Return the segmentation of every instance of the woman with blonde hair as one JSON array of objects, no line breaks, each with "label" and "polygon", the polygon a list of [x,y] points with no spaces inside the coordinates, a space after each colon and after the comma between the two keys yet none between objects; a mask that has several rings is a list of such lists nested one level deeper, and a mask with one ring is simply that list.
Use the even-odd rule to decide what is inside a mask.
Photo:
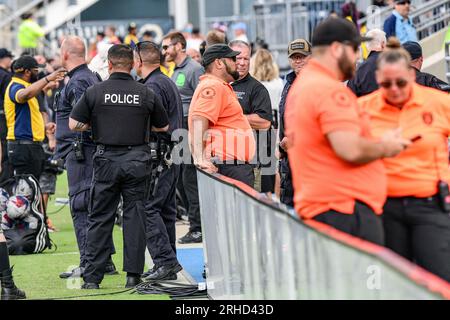
[{"label": "woman with blonde hair", "polygon": [[278,108],[280,101],[281,95],[283,88],[283,82],[279,75],[279,69],[273,58],[271,52],[265,49],[258,49],[252,58],[252,61],[250,65],[250,74],[259,81],[265,86],[269,93],[271,102],[272,110],[276,110],[278,116]]}]

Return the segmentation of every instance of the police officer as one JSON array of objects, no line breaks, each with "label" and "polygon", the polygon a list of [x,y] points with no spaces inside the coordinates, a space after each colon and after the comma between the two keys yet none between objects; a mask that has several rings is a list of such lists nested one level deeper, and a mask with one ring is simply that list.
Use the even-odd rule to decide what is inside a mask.
[{"label": "police officer", "polygon": [[[156,185],[152,184],[154,193],[146,204],[147,220],[146,229],[147,246],[154,263],[154,268],[143,275],[149,280],[177,280],[176,273],[182,269],[177,260],[175,242],[176,238],[175,227],[177,211],[176,200],[176,187],[180,169],[179,165],[172,164],[168,167],[166,163],[160,161],[162,165]],[[173,145],[171,134],[182,126],[183,107],[181,97],[175,84],[172,80],[163,74],[160,69],[160,54],[159,47],[153,42],[146,41],[138,43],[135,49],[135,68],[143,83],[155,92],[156,96],[160,99],[168,114],[169,120],[169,129],[167,133],[154,133],[152,141],[162,142],[167,146]],[[157,173],[158,166],[154,165],[152,175],[155,169]]]},{"label": "police officer", "polygon": [[437,89],[443,91],[450,92],[450,86],[445,82],[439,79],[435,76],[431,74],[421,71],[424,59],[421,46],[418,42],[408,41],[403,44],[403,48],[410,54],[411,58],[411,67],[415,70],[416,76],[416,82],[421,85]]},{"label": "police officer", "polygon": [[127,289],[140,283],[145,261],[145,214],[144,205],[150,172],[151,153],[147,143],[150,127],[155,131],[167,131],[168,127],[167,113],[153,92],[144,85],[135,82],[130,74],[133,64],[133,51],[128,45],[112,45],[108,52],[108,68],[110,76],[107,81],[94,85],[88,89],[72,110],[69,120],[69,129],[77,131],[86,131],[92,126],[93,141],[97,144],[97,150],[93,157],[94,169],[91,190],[86,249],[86,268],[83,276],[84,280],[83,289],[98,289],[103,277],[103,272],[111,252],[103,250],[111,240],[116,210],[121,195],[123,199],[124,269],[127,273]]},{"label": "police officer", "polygon": [[6,89],[11,80],[12,76],[10,68],[12,63],[13,55],[10,51],[4,48],[0,48],[0,132],[1,146],[4,151],[1,158],[2,170],[0,174],[0,182],[6,181],[8,179],[13,176],[13,171],[11,166],[8,161],[8,157],[6,141],[7,132],[6,119],[4,109],[4,96],[6,92]]},{"label": "police officer", "polygon": [[[90,132],[75,133],[70,130],[68,125],[70,112],[87,88],[101,81],[100,77],[88,68],[85,59],[85,46],[82,38],[75,36],[67,36],[61,44],[61,61],[63,66],[68,72],[69,80],[55,101],[56,107],[56,117],[57,127],[56,131],[57,147],[55,159],[65,159],[69,189],[70,207],[72,217],[80,255],[80,262],[79,267],[67,272],[60,274],[60,278],[77,277],[82,277],[86,262],[85,253],[89,196],[89,191],[91,184],[93,167],[92,158],[95,151],[95,145],[90,136]],[[118,274],[110,257],[105,270],[105,274]],[[116,253],[112,239],[107,248],[111,254]]]}]

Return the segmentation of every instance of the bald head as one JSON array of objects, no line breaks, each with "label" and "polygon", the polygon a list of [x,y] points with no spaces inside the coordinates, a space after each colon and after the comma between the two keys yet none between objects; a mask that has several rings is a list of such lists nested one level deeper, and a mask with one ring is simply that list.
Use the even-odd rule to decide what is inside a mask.
[{"label": "bald head", "polygon": [[75,36],[67,36],[63,41],[61,45],[61,58],[63,67],[69,70],[81,64],[85,63],[86,49],[84,41],[81,37]]}]

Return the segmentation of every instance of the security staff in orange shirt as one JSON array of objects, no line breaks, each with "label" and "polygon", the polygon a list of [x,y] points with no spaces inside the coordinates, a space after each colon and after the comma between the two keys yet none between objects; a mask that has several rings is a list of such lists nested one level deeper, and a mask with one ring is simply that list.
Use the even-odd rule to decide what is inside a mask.
[{"label": "security staff in orange shirt", "polygon": [[383,209],[383,222],[385,233],[385,245],[394,251],[450,282],[450,203],[448,185],[450,178],[447,141],[450,134],[450,97],[442,91],[415,84],[415,71],[410,65],[410,56],[405,50],[400,48],[400,43],[389,40],[388,50],[380,55],[377,64],[376,76],[380,89],[369,95],[359,99],[358,103],[370,116],[371,131],[374,136],[381,136],[388,130],[399,127],[403,128],[403,137],[415,141],[409,148],[394,158],[383,160],[388,175],[387,201]]},{"label": "security staff in orange shirt", "polygon": [[399,130],[390,131],[379,141],[374,141],[371,136],[367,117],[358,111],[356,97],[342,82],[354,76],[358,47],[364,39],[359,35],[354,24],[342,18],[330,18],[321,23],[314,31],[312,41],[312,57],[301,73],[302,81],[295,81],[288,95],[285,117],[286,133],[289,140],[288,154],[293,178],[295,208],[300,216],[305,219],[313,219],[325,223],[345,232],[379,244],[384,244],[382,222],[376,214],[381,214],[386,197],[386,177],[384,168],[380,158],[395,156],[411,143],[400,137]]}]

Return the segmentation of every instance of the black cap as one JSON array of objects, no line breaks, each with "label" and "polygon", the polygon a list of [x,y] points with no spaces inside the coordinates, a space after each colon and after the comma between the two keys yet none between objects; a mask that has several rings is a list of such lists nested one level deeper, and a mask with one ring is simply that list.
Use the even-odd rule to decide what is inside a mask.
[{"label": "black cap", "polygon": [[363,37],[360,35],[354,23],[353,23],[346,19],[330,17],[322,22],[314,29],[312,39],[312,46],[329,45],[334,42],[349,42],[353,44],[358,44],[358,45],[362,42],[371,40],[371,38]]},{"label": "black cap", "polygon": [[0,48],[0,59],[8,57],[11,58],[15,57],[14,56],[10,51],[4,48]]},{"label": "black cap", "polygon": [[410,54],[412,60],[418,59],[418,58],[422,57],[422,48],[419,43],[411,41],[408,41],[403,44],[403,48]]},{"label": "black cap", "polygon": [[33,57],[28,55],[25,55],[20,57],[13,62],[12,68],[14,72],[23,72],[26,70],[30,70],[34,68],[41,68],[45,67],[45,64],[38,64],[38,62]]},{"label": "black cap", "polygon": [[235,57],[240,54],[240,53],[241,52],[232,50],[228,45],[224,44],[215,44],[213,45],[208,47],[204,53],[202,63],[205,68],[207,66],[211,63],[216,59],[223,58],[230,58]]}]

